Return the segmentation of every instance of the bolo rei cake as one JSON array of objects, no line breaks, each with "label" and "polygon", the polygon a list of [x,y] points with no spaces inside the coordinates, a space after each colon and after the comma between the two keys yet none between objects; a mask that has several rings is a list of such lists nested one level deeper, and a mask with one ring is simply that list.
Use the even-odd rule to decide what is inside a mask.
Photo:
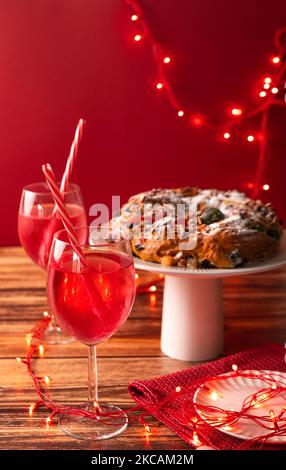
[{"label": "bolo rei cake", "polygon": [[[211,189],[201,189],[190,187],[171,189],[155,189],[132,196],[122,208],[121,214],[113,219],[113,224],[123,223],[130,231],[131,244],[134,254],[143,260],[158,263],[167,266],[171,266],[195,268],[234,268],[269,259],[276,253],[279,247],[283,232],[282,224],[275,213],[270,203],[264,204],[259,200],[252,200],[243,193],[236,190],[222,191]],[[135,230],[134,217],[141,213],[140,224],[144,225],[144,210],[148,212],[152,207],[156,206],[156,210],[161,206],[163,210],[163,216],[160,222],[162,228],[170,222],[170,213],[164,214],[164,210],[178,204],[197,205],[196,223],[196,245],[190,249],[182,249],[182,242],[179,232],[172,238],[168,237],[167,231],[160,232],[162,236],[158,237],[158,221],[149,220],[146,228],[139,233]]]}]

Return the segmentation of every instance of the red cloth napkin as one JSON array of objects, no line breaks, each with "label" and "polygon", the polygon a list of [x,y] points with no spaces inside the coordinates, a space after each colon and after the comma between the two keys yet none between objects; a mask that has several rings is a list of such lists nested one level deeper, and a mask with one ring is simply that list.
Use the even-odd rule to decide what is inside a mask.
[{"label": "red cloth napkin", "polygon": [[[159,377],[146,381],[133,381],[129,386],[129,392],[136,402],[189,443],[192,438],[192,430],[182,423],[181,417],[184,409],[184,405],[192,403],[194,394],[198,386],[197,380],[199,379],[200,383],[205,381],[210,377],[231,371],[232,364],[237,364],[239,369],[271,370],[282,371],[286,371],[285,356],[286,351],[282,345],[274,344],[266,347],[260,347],[242,352],[210,362],[171,374]],[[216,449],[221,450],[237,450],[242,444],[242,440],[229,436],[206,424],[204,428],[203,434],[210,445]],[[166,403],[162,409],[156,409],[156,405],[163,400],[179,386],[183,387],[194,383],[194,387],[189,387],[186,393],[178,393],[175,398],[170,403]],[[284,446],[268,445],[264,448],[271,449],[277,449],[281,448],[285,450]],[[261,444],[256,444],[251,447],[252,449],[261,447]]]}]

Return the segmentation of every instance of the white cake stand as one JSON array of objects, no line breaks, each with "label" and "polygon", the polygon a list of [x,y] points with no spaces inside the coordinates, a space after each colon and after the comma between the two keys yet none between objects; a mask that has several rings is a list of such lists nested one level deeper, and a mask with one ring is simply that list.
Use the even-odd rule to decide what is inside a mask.
[{"label": "white cake stand", "polygon": [[191,269],[172,267],[165,267],[156,263],[142,261],[135,257],[135,268],[142,270],[165,274],[162,320],[161,339],[161,349],[167,355],[173,358],[186,361],[200,361],[209,360],[218,356],[223,352],[224,337],[223,318],[223,304],[222,300],[223,286],[222,278],[251,274],[276,269],[286,263],[286,238],[285,233],[280,252],[269,261],[246,267],[233,269]]}]

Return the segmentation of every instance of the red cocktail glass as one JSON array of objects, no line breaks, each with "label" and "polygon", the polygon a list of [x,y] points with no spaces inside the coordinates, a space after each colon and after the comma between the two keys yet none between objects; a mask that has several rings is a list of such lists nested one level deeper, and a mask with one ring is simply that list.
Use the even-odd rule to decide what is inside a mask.
[{"label": "red cocktail glass", "polygon": [[[63,228],[62,223],[56,212],[54,202],[50,191],[46,183],[42,182],[29,185],[23,188],[18,215],[18,232],[21,244],[25,251],[32,261],[41,267],[46,269],[55,232]],[[68,211],[75,226],[86,225],[86,215],[80,188],[74,184],[69,184],[68,190],[63,195]],[[69,342],[70,338],[60,330],[61,329],[52,322],[45,336],[45,341],[52,344]]]},{"label": "red cocktail glass", "polygon": [[[67,233],[64,229],[56,233],[50,254],[48,273],[47,294],[49,303],[57,322],[63,330],[89,347],[88,376],[88,403],[83,405],[81,409],[95,413],[95,419],[91,419],[81,416],[65,414],[61,416],[60,427],[69,435],[82,439],[105,439],[116,435],[123,431],[127,424],[127,416],[116,406],[106,403],[98,403],[96,352],[96,345],[110,338],[125,322],[131,310],[134,301],[135,291],[135,274],[132,253],[129,240],[123,237],[121,233],[105,229],[98,231],[93,227],[76,228],[82,251],[88,266],[82,266],[81,262],[69,241]],[[82,241],[85,235],[86,241]]]}]

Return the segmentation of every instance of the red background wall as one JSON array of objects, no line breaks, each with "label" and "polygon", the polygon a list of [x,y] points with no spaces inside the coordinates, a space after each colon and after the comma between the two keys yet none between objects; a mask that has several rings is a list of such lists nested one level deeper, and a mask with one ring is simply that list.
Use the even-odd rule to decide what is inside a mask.
[{"label": "red background wall", "polygon": [[[238,187],[253,178],[258,150],[256,144],[222,144],[206,131],[194,129],[180,120],[163,96],[154,91],[153,85],[156,80],[156,72],[148,43],[132,44],[135,25],[130,22],[128,9],[122,0],[0,0],[0,184],[1,218],[0,244],[17,244],[17,212],[21,189],[25,184],[42,179],[40,165],[49,160],[59,177],[62,173],[77,120],[82,116],[88,120],[73,178],[81,185],[87,206],[95,202],[110,203],[112,194],[120,194],[123,202],[130,194],[156,186],[196,185],[218,187]],[[246,105],[257,100],[258,80],[272,68],[269,59],[273,50],[273,36],[276,29],[286,25],[286,0],[273,0],[269,3],[258,0],[142,0],[152,31],[176,59],[171,70],[171,77],[184,105],[191,106],[193,110],[224,117],[226,107],[232,104]],[[285,200],[286,193],[285,174],[285,131],[286,117],[284,111],[274,112],[271,121],[271,158],[268,163],[266,180],[272,188],[264,197],[274,202],[282,217],[286,217]]]}]

